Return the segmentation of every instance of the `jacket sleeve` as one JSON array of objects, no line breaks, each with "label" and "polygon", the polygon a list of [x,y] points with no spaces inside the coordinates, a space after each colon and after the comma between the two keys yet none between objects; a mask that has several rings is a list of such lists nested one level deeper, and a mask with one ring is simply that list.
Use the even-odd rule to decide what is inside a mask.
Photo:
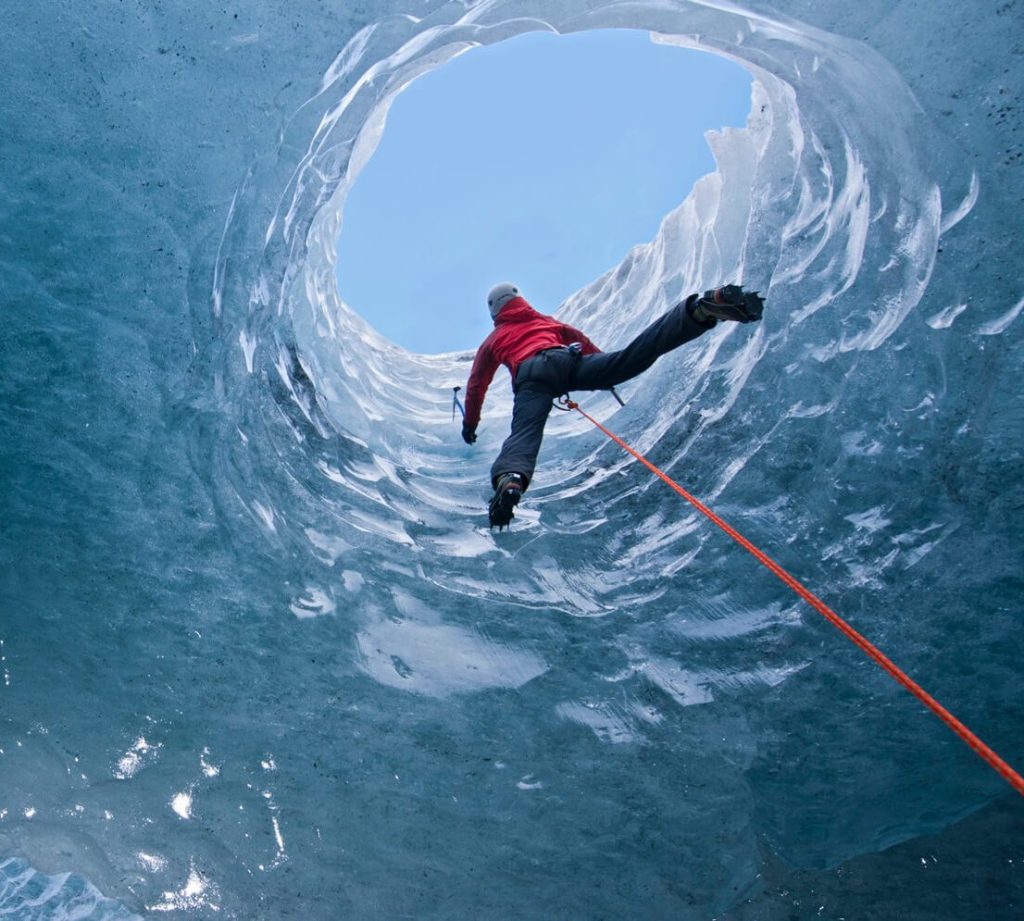
[{"label": "jacket sleeve", "polygon": [[567,345],[578,341],[582,346],[582,354],[593,354],[602,352],[583,332],[573,327],[566,324],[561,324],[561,335],[563,343]]},{"label": "jacket sleeve", "polygon": [[497,369],[498,365],[489,346],[489,342],[485,341],[478,350],[474,359],[467,385],[466,391],[464,427],[475,430],[480,421],[482,407],[487,390]]}]

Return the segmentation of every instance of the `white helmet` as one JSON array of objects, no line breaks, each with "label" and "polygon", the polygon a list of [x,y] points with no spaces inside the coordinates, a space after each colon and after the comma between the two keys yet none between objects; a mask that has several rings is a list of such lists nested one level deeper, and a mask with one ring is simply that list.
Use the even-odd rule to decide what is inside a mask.
[{"label": "white helmet", "polygon": [[488,306],[492,319],[497,317],[500,310],[511,300],[520,296],[520,291],[516,286],[508,282],[503,282],[492,288],[487,297]]}]

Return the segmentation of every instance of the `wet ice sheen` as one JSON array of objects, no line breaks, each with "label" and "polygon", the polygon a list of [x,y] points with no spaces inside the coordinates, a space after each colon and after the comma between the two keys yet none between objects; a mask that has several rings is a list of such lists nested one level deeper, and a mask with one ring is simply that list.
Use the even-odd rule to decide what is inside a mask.
[{"label": "wet ice sheen", "polygon": [[[556,310],[606,347],[619,345],[687,291],[734,280],[768,293],[765,321],[755,328],[719,328],[625,387],[626,409],[597,394],[585,404],[818,592],[1013,761],[1024,751],[1019,705],[1020,491],[1020,288],[1014,207],[1020,196],[1009,51],[1020,17],[972,17],[962,4],[721,3],[375,4],[361,18],[300,0],[284,11],[76,4],[44,19],[32,3],[11,12],[0,153],[6,338],[0,662],[0,917],[690,918],[797,911],[792,886],[834,884],[836,916],[868,917],[891,864],[878,852],[863,890],[844,889],[826,869],[945,828],[1004,792],[1001,781],[762,571],[574,414],[553,417],[538,476],[507,535],[485,529],[486,468],[507,427],[508,388],[496,381],[475,448],[464,447],[450,418],[450,386],[465,382],[470,355],[413,355],[384,342],[335,291],[334,251],[347,184],[372,152],[390,98],[410,79],[461,51],[531,29],[638,28],[740,60],[756,77],[748,127],[708,135],[718,163],[646,244]],[[985,72],[973,70],[965,35],[984,48]]]}]

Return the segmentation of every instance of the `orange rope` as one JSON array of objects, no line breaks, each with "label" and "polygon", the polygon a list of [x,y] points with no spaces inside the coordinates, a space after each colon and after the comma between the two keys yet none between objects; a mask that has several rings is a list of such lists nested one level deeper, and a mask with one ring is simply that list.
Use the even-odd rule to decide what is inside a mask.
[{"label": "orange rope", "polygon": [[582,409],[571,399],[565,402],[567,409],[575,409],[605,434],[643,464],[751,554],[777,577],[810,605],[936,715],[980,757],[986,762],[1019,793],[1024,795],[1024,778],[949,711],[897,666],[884,654],[779,565],[643,456]]}]

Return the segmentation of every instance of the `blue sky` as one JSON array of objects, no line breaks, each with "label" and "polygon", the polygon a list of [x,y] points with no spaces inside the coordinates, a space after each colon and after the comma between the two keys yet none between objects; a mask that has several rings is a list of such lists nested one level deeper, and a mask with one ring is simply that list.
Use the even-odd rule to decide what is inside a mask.
[{"label": "blue sky", "polygon": [[346,202],[338,258],[339,290],[348,304],[391,340],[420,353],[475,348],[492,327],[485,303],[486,292],[498,281],[513,280],[537,309],[552,314],[564,298],[617,264],[633,245],[652,239],[663,216],[685,198],[696,180],[714,167],[703,133],[710,128],[745,124],[750,102],[750,75],[735,63],[704,53],[652,44],[647,33],[621,30],[557,36],[540,32],[468,52],[414,82],[394,101],[379,148],[354,183]]}]

